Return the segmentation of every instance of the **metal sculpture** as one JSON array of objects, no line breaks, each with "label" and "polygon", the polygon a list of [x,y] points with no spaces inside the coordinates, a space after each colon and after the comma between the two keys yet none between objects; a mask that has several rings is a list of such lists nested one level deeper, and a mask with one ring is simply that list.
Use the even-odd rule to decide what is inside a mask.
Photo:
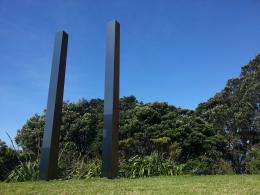
[{"label": "metal sculpture", "polygon": [[119,118],[119,78],[120,44],[120,24],[116,21],[110,21],[107,26],[107,37],[106,56],[105,79],[105,84],[104,107],[104,124],[103,135],[102,158],[102,177],[112,178],[116,177],[118,169],[118,140]]},{"label": "metal sculpture", "polygon": [[57,165],[59,146],[59,138],[60,132],[61,116],[63,100],[64,85],[66,64],[67,51],[68,39],[68,34],[63,31],[61,32],[57,32],[56,34],[52,64],[51,75],[50,79],[48,99],[46,115],[44,131],[42,146],[41,150],[40,165],[40,180],[47,180],[54,179],[56,176]]}]

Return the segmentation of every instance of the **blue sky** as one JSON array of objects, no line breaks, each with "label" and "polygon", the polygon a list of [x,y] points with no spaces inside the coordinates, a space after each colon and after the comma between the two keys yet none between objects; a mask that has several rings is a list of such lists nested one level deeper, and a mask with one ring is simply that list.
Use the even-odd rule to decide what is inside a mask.
[{"label": "blue sky", "polygon": [[103,98],[104,84],[105,41],[106,23],[113,19],[117,19],[121,24],[121,49],[120,96],[134,95],[140,100],[145,102],[158,101],[165,101],[180,107],[194,109],[198,103],[205,101],[223,88],[228,79],[239,75],[241,67],[260,52],[260,0],[217,0],[126,0],[111,1],[103,0],[8,0],[0,0],[0,134],[0,138],[10,144],[5,132],[6,131],[14,138],[17,130],[23,125],[28,118],[36,113],[41,114],[47,103],[48,87],[49,82],[54,35],[56,31],[64,30],[69,33],[69,44],[64,96],[64,100],[75,101],[81,98]]}]

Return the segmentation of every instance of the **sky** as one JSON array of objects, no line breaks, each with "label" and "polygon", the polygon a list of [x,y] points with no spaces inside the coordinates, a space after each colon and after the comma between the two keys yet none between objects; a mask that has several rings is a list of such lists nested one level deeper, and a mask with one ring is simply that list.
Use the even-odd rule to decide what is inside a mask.
[{"label": "sky", "polygon": [[142,102],[164,101],[181,108],[195,109],[198,104],[205,101],[223,89],[228,79],[239,76],[241,67],[246,64],[260,52],[260,1],[256,0],[195,0],[74,0],[0,0],[0,138],[10,144],[6,131],[13,138],[29,117],[35,114],[42,114],[47,104],[47,99],[55,32],[63,30],[69,34],[69,39],[64,96],[64,100],[74,102],[82,98],[103,98],[104,92],[106,29],[107,22],[116,19],[121,23],[120,90],[120,97],[134,95]]}]

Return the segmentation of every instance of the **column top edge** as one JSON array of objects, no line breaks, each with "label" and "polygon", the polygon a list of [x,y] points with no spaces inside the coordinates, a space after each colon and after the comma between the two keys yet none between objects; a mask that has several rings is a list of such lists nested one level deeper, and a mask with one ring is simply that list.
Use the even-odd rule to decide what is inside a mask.
[{"label": "column top edge", "polygon": [[58,31],[57,34],[63,34],[67,36],[68,36],[68,33],[66,31],[62,30],[63,31]]},{"label": "column top edge", "polygon": [[117,20],[113,19],[115,20],[111,20],[106,24],[111,24],[112,23],[120,25],[120,24]]}]

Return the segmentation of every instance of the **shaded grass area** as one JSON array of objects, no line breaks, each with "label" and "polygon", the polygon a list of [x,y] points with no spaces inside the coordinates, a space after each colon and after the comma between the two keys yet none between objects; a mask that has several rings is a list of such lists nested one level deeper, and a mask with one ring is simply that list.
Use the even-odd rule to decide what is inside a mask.
[{"label": "shaded grass area", "polygon": [[184,176],[162,177],[156,177],[133,179],[117,179],[111,180],[103,178],[94,178],[82,180],[52,181],[46,182],[42,181],[30,182],[0,183],[0,195],[9,194],[103,194],[176,194],[229,194],[243,195],[253,194],[255,195],[260,194],[260,175],[220,175],[218,176]]}]

